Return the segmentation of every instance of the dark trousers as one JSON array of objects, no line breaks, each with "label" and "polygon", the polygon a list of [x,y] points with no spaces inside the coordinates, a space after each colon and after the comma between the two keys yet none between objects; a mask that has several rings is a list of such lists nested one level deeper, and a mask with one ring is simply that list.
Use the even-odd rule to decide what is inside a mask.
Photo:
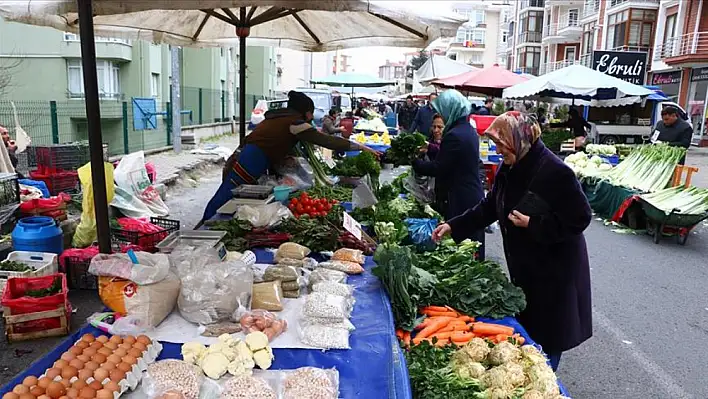
[{"label": "dark trousers", "polygon": [[549,361],[552,368],[555,373],[559,367],[559,363],[561,358],[562,352],[555,352],[551,353],[548,353]]}]

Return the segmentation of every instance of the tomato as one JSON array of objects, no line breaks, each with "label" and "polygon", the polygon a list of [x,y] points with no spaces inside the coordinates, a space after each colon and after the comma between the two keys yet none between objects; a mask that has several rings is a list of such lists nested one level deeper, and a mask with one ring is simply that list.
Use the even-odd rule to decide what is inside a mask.
[{"label": "tomato", "polygon": [[327,203],[326,205],[325,203],[325,209],[326,211],[330,211],[332,208],[332,204]]},{"label": "tomato", "polygon": [[298,214],[302,214],[304,212],[304,208],[302,204],[297,204],[296,206],[296,210]]},{"label": "tomato", "polygon": [[314,208],[318,211],[323,211],[324,209],[324,207],[321,202],[320,204],[318,201],[318,203],[314,205]]},{"label": "tomato", "polygon": [[290,200],[290,204],[293,205],[297,205],[298,201],[298,199],[297,198],[293,198]]},{"label": "tomato", "polygon": [[306,192],[302,192],[300,196],[301,199],[304,199],[309,197],[307,193]]},{"label": "tomato", "polygon": [[304,208],[304,213],[306,213],[311,214],[309,213],[313,212],[313,210],[312,206],[308,205],[307,204]]}]

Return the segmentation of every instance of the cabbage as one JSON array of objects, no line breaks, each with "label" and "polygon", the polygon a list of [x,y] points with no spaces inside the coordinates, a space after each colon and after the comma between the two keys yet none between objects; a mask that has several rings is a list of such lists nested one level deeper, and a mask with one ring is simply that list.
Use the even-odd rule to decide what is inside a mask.
[{"label": "cabbage", "polygon": [[596,155],[594,155],[590,158],[590,162],[595,163],[593,164],[599,165],[603,163],[603,159],[600,157]]}]

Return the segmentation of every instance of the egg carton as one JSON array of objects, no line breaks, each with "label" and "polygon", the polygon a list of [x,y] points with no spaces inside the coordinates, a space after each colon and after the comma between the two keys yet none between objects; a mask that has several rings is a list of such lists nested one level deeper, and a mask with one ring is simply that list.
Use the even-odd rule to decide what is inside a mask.
[{"label": "egg carton", "polygon": [[[153,341],[146,349],[133,365],[130,371],[126,372],[126,377],[118,382],[119,390],[113,393],[114,399],[118,399],[119,398],[128,391],[134,391],[142,379],[143,373],[147,369],[148,365],[155,362],[163,348],[162,344],[157,341]],[[106,378],[101,381],[101,385],[104,385],[111,381],[110,378]],[[79,379],[76,375],[68,381],[72,384]],[[92,377],[89,377],[86,381],[87,385],[96,380]],[[52,381],[61,381],[62,377],[57,375]],[[46,376],[46,371],[38,377],[41,378]],[[78,339],[74,344],[74,345],[82,340]]]}]

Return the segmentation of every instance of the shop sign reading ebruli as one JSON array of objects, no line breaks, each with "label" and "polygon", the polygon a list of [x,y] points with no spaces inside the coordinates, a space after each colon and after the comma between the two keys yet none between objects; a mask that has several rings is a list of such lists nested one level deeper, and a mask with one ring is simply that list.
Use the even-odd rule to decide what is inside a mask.
[{"label": "shop sign reading ebruli", "polygon": [[628,82],[639,85],[644,85],[646,80],[646,68],[647,52],[604,51],[593,51],[593,69],[603,73]]},{"label": "shop sign reading ebruli", "polygon": [[651,84],[657,86],[664,85],[679,84],[681,80],[681,76],[682,72],[680,71],[672,71],[674,72],[654,73],[652,74]]}]

